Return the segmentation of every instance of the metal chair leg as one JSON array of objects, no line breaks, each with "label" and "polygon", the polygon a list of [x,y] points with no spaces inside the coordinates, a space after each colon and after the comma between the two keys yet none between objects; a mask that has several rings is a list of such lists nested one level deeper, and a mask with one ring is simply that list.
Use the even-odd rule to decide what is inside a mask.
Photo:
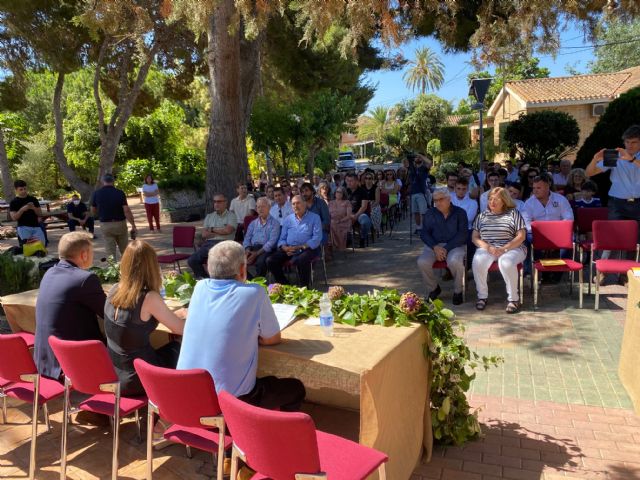
[{"label": "metal chair leg", "polygon": [[524,294],[523,290],[524,282],[524,267],[520,270],[519,275],[519,290],[520,296],[519,294],[520,300],[521,307],[524,303]]},{"label": "metal chair leg", "polygon": [[386,465],[387,464],[383,463],[378,467],[378,472],[379,480],[386,480]]},{"label": "metal chair leg", "polygon": [[46,428],[46,433],[51,433],[52,429],[50,423],[48,408],[48,406],[46,403],[42,405],[42,409]]},{"label": "metal chair leg", "polygon": [[7,398],[5,394],[4,393],[3,389],[0,389],[0,396],[2,396],[3,406],[2,404],[2,409],[3,423],[6,424],[7,422]]},{"label": "metal chair leg", "polygon": [[69,403],[70,399],[70,387],[71,385],[69,379],[65,376],[65,385],[63,405],[63,419],[61,439],[61,456],[60,479],[65,480],[66,478],[67,445],[68,423],[69,425],[70,415],[69,413],[70,407]]},{"label": "metal chair leg", "polygon": [[137,440],[140,445],[142,443],[141,430],[141,422],[140,417],[139,410],[135,410],[135,419],[137,430]]},{"label": "metal chair leg", "polygon": [[115,400],[113,420],[113,441],[112,464],[112,480],[117,480],[118,476],[118,459],[119,437],[120,409],[120,387],[118,384],[115,394]]},{"label": "metal chair leg", "polygon": [[29,463],[29,480],[35,480],[36,460],[36,456],[38,425],[38,405],[40,376],[36,375],[33,380],[34,386],[33,411],[32,412],[32,436],[30,448]]},{"label": "metal chair leg", "polygon": [[583,270],[581,269],[578,274],[579,282],[579,308],[582,309],[583,307]]},{"label": "metal chair leg", "polygon": [[193,457],[191,449],[189,445],[185,445],[186,451],[186,455],[190,460]]},{"label": "metal chair leg", "polygon": [[[224,472],[223,463],[224,465],[224,450],[225,430],[225,426],[223,422],[222,428],[219,428],[218,450],[217,455],[217,480],[223,480]],[[237,478],[235,477],[229,477],[232,478]]]},{"label": "metal chair leg", "polygon": [[146,439],[147,443],[146,447],[147,467],[147,480],[152,480],[153,470],[153,439],[154,417],[154,412],[151,405],[148,405],[147,426],[147,437]]},{"label": "metal chair leg", "polygon": [[599,283],[598,273],[596,269],[595,289],[595,308],[593,308],[597,311],[599,308]]},{"label": "metal chair leg", "polygon": [[533,281],[534,279],[533,286],[534,298],[533,307],[534,311],[536,310],[538,302],[538,291],[539,287],[538,282],[538,270],[534,268],[533,275]]}]

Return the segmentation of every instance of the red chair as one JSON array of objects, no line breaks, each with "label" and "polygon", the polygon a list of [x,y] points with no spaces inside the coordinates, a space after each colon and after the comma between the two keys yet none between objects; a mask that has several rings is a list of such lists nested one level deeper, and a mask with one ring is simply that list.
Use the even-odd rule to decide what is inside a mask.
[{"label": "red chair", "polygon": [[390,198],[388,193],[380,190],[380,204],[382,215],[382,224],[381,222],[382,233],[384,233],[384,230],[387,226],[389,229],[389,236],[391,237],[395,223],[395,212],[397,205],[390,205]]},{"label": "red chair", "polygon": [[174,254],[164,255],[158,256],[158,262],[161,264],[169,264],[173,263],[177,268],[180,273],[181,273],[180,261],[188,259],[191,255],[191,253],[178,253],[176,248],[189,248],[195,251],[194,241],[196,232],[196,228],[193,226],[175,226],[173,229],[173,238],[172,243]]},{"label": "red chair", "polygon": [[154,413],[173,424],[163,435],[167,440],[193,447],[212,453],[217,465],[217,479],[222,480],[224,451],[231,447],[232,441],[231,437],[225,434],[225,422],[221,412],[213,381],[208,371],[200,369],[184,370],[175,370],[154,366],[140,359],[136,359],[133,363],[148,396],[147,453],[147,479],[152,480],[153,464],[153,439]]},{"label": "red chair", "polygon": [[258,218],[258,215],[248,215],[244,217],[243,222],[243,231],[246,235],[246,233],[248,230],[249,224],[254,220]]},{"label": "red chair", "polygon": [[[591,251],[592,265],[595,265],[596,272],[595,295],[595,310],[599,309],[599,284],[598,273],[609,274],[623,274],[635,267],[640,267],[640,263],[638,263],[639,248],[638,243],[638,223],[634,220],[597,220],[593,222],[593,242],[591,246]],[[604,259],[594,260],[594,253],[599,250],[604,250],[635,251],[635,261],[618,259]]]},{"label": "red chair", "polygon": [[[64,389],[61,384],[53,380],[42,377],[38,374],[32,355],[23,338],[18,335],[12,334],[8,335],[0,335],[0,378],[4,379],[2,389],[4,395],[27,402],[32,403],[33,407],[32,416],[32,429],[29,462],[29,480],[35,479],[37,426],[38,420],[38,409],[41,404],[48,432],[50,429],[47,402],[63,395]],[[3,413],[6,418],[6,403],[3,407]]]},{"label": "red chair", "polygon": [[231,464],[231,479],[237,478],[239,458],[259,474],[253,478],[269,478],[281,480],[317,480],[323,478],[334,480],[353,480],[364,479],[377,470],[381,480],[386,479],[385,466],[388,456],[378,451],[343,438],[316,430],[313,420],[305,413],[271,411],[247,404],[224,391],[219,394],[220,404],[227,423],[233,435],[233,446]]},{"label": "red chair", "polygon": [[[532,246],[533,250],[550,250],[571,249],[575,252],[575,244],[573,241],[573,221],[535,221],[531,223],[532,235]],[[558,258],[553,260],[561,260],[565,263],[562,265],[544,266],[540,260],[536,261],[532,260],[532,270],[534,273],[534,311],[537,306],[538,296],[538,278],[539,272],[571,272],[571,277],[570,288],[573,284],[573,272],[578,271],[579,281],[579,308],[583,307],[583,267],[582,263],[569,259],[562,259]]]},{"label": "red chair", "polygon": [[[432,266],[433,269],[443,270],[444,269],[448,269],[448,266],[446,261],[435,261]],[[465,272],[462,277],[462,289],[463,301],[466,301],[466,257],[465,260]]]},{"label": "red chair", "polygon": [[[523,293],[524,281],[524,267],[522,263],[518,263],[517,267],[519,274],[519,291],[520,305],[524,305],[524,297]],[[494,261],[487,272],[499,272],[499,265],[497,261]]]},{"label": "red chair", "polygon": [[31,349],[34,347],[35,341],[35,335],[32,333],[24,331],[18,331],[20,332],[15,332],[12,334],[19,336],[24,340],[27,345],[28,348]]},{"label": "red chair", "polygon": [[[591,251],[592,239],[580,239],[579,236],[585,236],[592,232],[592,223],[596,220],[608,220],[608,209],[605,207],[598,207],[596,208],[577,208],[574,210],[575,214],[575,222],[579,259],[582,263],[583,251]],[[591,261],[590,263],[590,275],[588,285],[588,294],[591,294]]]},{"label": "red chair", "polygon": [[91,396],[79,404],[78,409],[109,416],[113,421],[112,480],[117,480],[118,468],[118,457],[120,417],[126,416],[135,412],[135,418],[138,431],[138,437],[141,438],[139,409],[144,407],[147,402],[146,397],[123,397],[120,393],[120,384],[107,350],[103,343],[97,340],[77,341],[62,340],[54,336],[49,336],[49,343],[64,373],[65,380],[64,389],[64,402],[63,427],[61,439],[61,478],[66,478],[66,458],[68,425],[71,407],[69,398],[71,389]]}]

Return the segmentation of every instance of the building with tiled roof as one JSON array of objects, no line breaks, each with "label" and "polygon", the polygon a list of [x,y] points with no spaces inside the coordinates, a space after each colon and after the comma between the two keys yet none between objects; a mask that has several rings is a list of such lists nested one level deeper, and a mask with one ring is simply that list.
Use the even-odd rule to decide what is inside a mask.
[{"label": "building with tiled roof", "polygon": [[613,73],[580,75],[565,77],[531,79],[507,82],[487,112],[494,120],[494,138],[497,143],[508,122],[518,118],[522,112],[526,114],[544,110],[555,110],[569,113],[577,120],[580,130],[579,148],[592,131],[600,116],[604,113],[608,104],[623,93],[640,85],[640,65]]}]

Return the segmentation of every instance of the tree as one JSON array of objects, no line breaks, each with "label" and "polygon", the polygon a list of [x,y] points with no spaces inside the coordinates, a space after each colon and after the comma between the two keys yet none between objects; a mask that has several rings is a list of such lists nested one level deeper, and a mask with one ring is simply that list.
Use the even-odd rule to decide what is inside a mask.
[{"label": "tree", "polygon": [[438,138],[440,128],[444,123],[447,115],[451,109],[451,105],[445,100],[435,95],[428,95],[422,94],[414,99],[407,102],[401,106],[397,113],[400,124],[402,146],[407,149],[425,152],[428,141],[433,138]]},{"label": "tree", "polygon": [[594,42],[598,47],[594,50],[595,60],[589,66],[592,73],[603,73],[616,72],[630,67],[634,67],[640,65],[640,19],[631,20],[615,19],[603,24],[597,32]]},{"label": "tree", "polygon": [[391,125],[390,112],[390,108],[383,106],[377,106],[368,112],[368,115],[364,115],[360,118],[361,122],[358,128],[358,137],[362,139],[372,139],[379,148],[384,149],[386,146],[386,138]]},{"label": "tree", "polygon": [[420,93],[424,94],[429,90],[437,90],[442,84],[444,80],[444,66],[436,53],[427,47],[416,49],[415,56],[415,60],[409,60],[410,69],[405,72],[403,77],[408,87],[414,90],[418,89]]},{"label": "tree", "polygon": [[519,118],[511,122],[506,129],[504,137],[509,146],[518,150],[520,158],[525,162],[545,169],[550,160],[558,160],[570,153],[576,146],[579,140],[579,129],[576,119],[567,113],[556,111],[542,111],[529,114],[521,114]]}]

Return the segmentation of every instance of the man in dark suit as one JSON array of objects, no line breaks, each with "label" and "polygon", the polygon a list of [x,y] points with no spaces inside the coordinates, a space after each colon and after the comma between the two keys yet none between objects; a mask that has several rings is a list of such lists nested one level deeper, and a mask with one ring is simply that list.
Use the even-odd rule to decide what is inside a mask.
[{"label": "man in dark suit", "polygon": [[104,341],[99,325],[97,317],[103,315],[106,296],[97,276],[86,270],[93,265],[93,247],[90,235],[80,231],[68,233],[62,236],[59,242],[59,252],[60,262],[45,273],[41,283],[36,305],[36,329],[34,357],[39,373],[47,377],[57,379],[61,376],[61,368],[48,343],[49,336],[53,335],[66,340],[85,340],[96,339]]}]

